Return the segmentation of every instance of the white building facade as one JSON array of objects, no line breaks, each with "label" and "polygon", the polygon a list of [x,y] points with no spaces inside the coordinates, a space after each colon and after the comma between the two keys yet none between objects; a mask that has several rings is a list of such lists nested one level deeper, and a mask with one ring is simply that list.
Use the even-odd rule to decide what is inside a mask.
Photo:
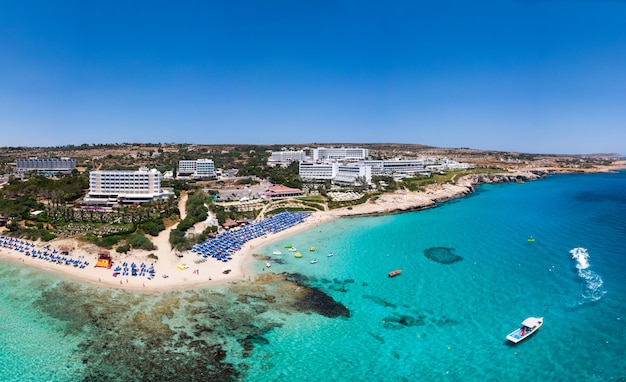
[{"label": "white building facade", "polygon": [[26,159],[17,159],[17,173],[24,173],[29,171],[33,171],[41,173],[69,173],[76,168],[76,160],[69,158],[30,158]]},{"label": "white building facade", "polygon": [[180,160],[179,163],[178,170],[178,174],[181,175],[186,175],[188,176],[192,174],[196,171],[196,160]]},{"label": "white building facade", "polygon": [[332,180],[335,176],[338,170],[339,164],[335,163],[322,164],[316,163],[304,162],[300,162],[299,167],[299,176],[305,181],[321,181]]},{"label": "white building facade", "polygon": [[213,160],[209,159],[199,159],[195,160],[180,160],[178,174],[181,176],[189,176],[195,178],[216,178],[215,166]]},{"label": "white building facade", "polygon": [[311,157],[312,161],[316,162],[335,161],[354,161],[363,160],[369,157],[369,150],[362,148],[329,148],[319,147],[311,150]]},{"label": "white building facade", "polygon": [[136,171],[119,170],[121,171],[94,171],[90,172],[90,191],[84,199],[82,204],[87,205],[95,205],[107,207],[111,207],[121,204],[137,204],[162,199],[166,199],[174,194],[161,189],[161,173],[155,169],[140,168]]},{"label": "white building facade", "polygon": [[304,150],[290,151],[285,150],[281,151],[272,151],[269,159],[268,160],[268,165],[288,165],[293,162],[299,162],[307,160],[306,154]]},{"label": "white building facade", "polygon": [[339,165],[335,176],[331,183],[341,186],[358,186],[370,184],[372,180],[372,166],[356,163],[358,164]]},{"label": "white building facade", "polygon": [[[300,162],[299,169],[299,175],[304,182],[321,182],[330,181],[334,184],[342,186],[357,186],[365,184],[371,184],[372,176],[391,176],[398,180],[405,177],[424,176],[430,176],[432,171],[441,171],[453,169],[463,169],[470,168],[470,164],[457,162],[446,158],[439,160],[428,158],[418,159],[362,160],[352,162],[344,158],[341,163],[331,160],[347,153],[334,152],[324,154],[326,159],[321,162]],[[354,157],[368,154],[365,152],[355,153],[348,153]]]},{"label": "white building facade", "polygon": [[196,173],[192,176],[199,178],[216,178],[215,167],[213,160],[207,159],[198,159],[196,163]]},{"label": "white building facade", "polygon": [[405,160],[399,159],[394,159],[390,160],[367,160],[359,162],[372,167],[372,175],[389,175],[400,174],[409,176],[418,175],[423,175],[430,176],[430,170],[426,169],[424,159]]},{"label": "white building facade", "polygon": [[299,168],[299,175],[303,181],[314,182],[320,182],[331,181],[333,184],[345,186],[354,186],[371,183],[372,173],[372,167],[358,163],[343,164],[335,163],[309,163],[301,162]]}]

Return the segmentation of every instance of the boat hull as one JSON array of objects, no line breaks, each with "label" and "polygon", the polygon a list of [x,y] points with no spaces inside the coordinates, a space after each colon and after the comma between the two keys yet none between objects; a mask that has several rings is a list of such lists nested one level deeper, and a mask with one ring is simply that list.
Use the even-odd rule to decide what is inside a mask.
[{"label": "boat hull", "polygon": [[540,318],[535,325],[531,327],[523,325],[514,331],[510,333],[506,336],[506,339],[513,343],[517,344],[522,341],[529,337],[535,333],[539,330],[543,324],[543,318]]}]

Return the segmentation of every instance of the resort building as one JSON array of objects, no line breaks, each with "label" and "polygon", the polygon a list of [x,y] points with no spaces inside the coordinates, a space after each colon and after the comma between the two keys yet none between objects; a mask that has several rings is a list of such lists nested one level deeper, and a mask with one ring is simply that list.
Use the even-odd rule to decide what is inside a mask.
[{"label": "resort building", "polygon": [[330,163],[326,164],[314,163],[300,162],[299,167],[299,176],[305,181],[314,181],[323,182],[327,180],[332,180],[336,176],[338,169],[339,163]]},{"label": "resort building", "polygon": [[268,165],[273,166],[277,165],[286,166],[293,162],[300,162],[306,160],[306,154],[304,150],[290,151],[285,150],[281,151],[272,151],[269,159],[268,160]]},{"label": "resort building", "polygon": [[90,172],[90,190],[81,204],[94,206],[111,207],[123,204],[137,204],[156,200],[165,199],[173,195],[171,192],[161,189],[161,173],[154,169],[148,170],[145,166],[136,171],[94,171]]},{"label": "resort building", "polygon": [[468,163],[460,163],[446,158],[441,160],[440,160],[438,164],[440,170],[465,169],[471,168],[471,165]]},{"label": "resort building", "polygon": [[39,173],[47,173],[51,174],[58,173],[69,173],[76,168],[76,160],[69,158],[30,158],[26,159],[17,159],[17,172],[22,175],[26,172],[33,171]]},{"label": "resort building", "polygon": [[280,199],[296,197],[303,196],[303,191],[299,189],[287,187],[282,185],[276,185],[271,187],[270,187],[266,195],[270,199]]},{"label": "resort building", "polygon": [[365,160],[369,155],[369,150],[362,148],[347,148],[343,147],[339,148],[329,148],[320,147],[311,150],[311,158],[313,162],[352,161]]},{"label": "resort building", "polygon": [[333,184],[341,186],[358,186],[370,184],[372,180],[372,167],[367,165],[357,164],[351,164],[347,165],[338,165],[336,175],[332,180]]},{"label": "resort building", "polygon": [[372,183],[372,176],[391,176],[397,179],[418,176],[430,176],[433,171],[438,172],[453,169],[465,169],[471,167],[468,163],[460,163],[446,158],[437,160],[432,158],[412,159],[401,159],[377,160],[365,159],[368,155],[368,150],[359,148],[323,148],[312,149],[311,161],[300,161],[299,168],[299,177],[306,182],[315,182],[322,183],[328,181],[335,185],[344,186],[358,186]]},{"label": "resort building", "polygon": [[368,166],[371,166],[372,170],[372,175],[392,175],[399,174],[408,176],[421,175],[430,176],[430,170],[426,169],[424,159],[405,160],[399,159],[393,159],[391,160],[366,160],[358,163]]},{"label": "resort building", "polygon": [[323,164],[315,163],[309,163],[301,162],[299,168],[299,175],[303,181],[314,182],[320,182],[331,181],[333,184],[345,186],[356,186],[371,183],[372,173],[372,166],[361,164],[363,163],[350,163],[346,164],[332,163]]},{"label": "resort building", "polygon": [[215,166],[213,160],[207,159],[199,159],[195,160],[180,160],[179,165],[178,176],[188,176],[194,178],[210,178],[215,179],[216,177]]}]

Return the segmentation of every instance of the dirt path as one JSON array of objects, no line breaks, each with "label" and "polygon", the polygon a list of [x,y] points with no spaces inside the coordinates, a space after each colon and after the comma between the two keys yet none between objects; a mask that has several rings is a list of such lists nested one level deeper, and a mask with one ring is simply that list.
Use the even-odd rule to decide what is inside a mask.
[{"label": "dirt path", "polygon": [[[157,247],[159,251],[166,251],[167,248],[171,254],[173,252],[170,245],[169,240],[171,230],[177,227],[178,222],[170,227],[160,232],[158,236],[152,241]],[[180,197],[178,201],[178,207],[181,216],[181,220],[186,217],[186,210],[185,208],[188,195],[185,191],[182,191]]]},{"label": "dirt path", "polygon": [[180,212],[181,218],[181,220],[185,218],[187,214],[186,213],[186,204],[188,197],[188,195],[186,191],[181,191],[181,193],[178,204],[178,208]]}]

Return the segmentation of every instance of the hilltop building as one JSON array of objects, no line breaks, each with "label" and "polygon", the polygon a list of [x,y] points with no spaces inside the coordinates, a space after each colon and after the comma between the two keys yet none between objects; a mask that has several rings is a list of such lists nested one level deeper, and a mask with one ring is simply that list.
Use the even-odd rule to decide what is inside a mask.
[{"label": "hilltop building", "polygon": [[180,160],[179,165],[178,176],[187,176],[198,179],[204,178],[208,178],[215,179],[217,176],[215,170],[215,166],[213,160],[209,159],[199,159],[195,160]]},{"label": "hilltop building", "polygon": [[[362,148],[348,148],[344,147],[338,148],[333,148],[319,147],[314,149],[294,150],[288,150],[284,149],[280,151],[272,151],[267,165],[277,165],[286,166],[293,162],[302,162],[323,163],[325,164],[339,162],[353,162],[366,159],[369,155],[369,150]],[[307,151],[311,152],[307,156]]]},{"label": "hilltop building", "polygon": [[331,148],[320,147],[311,150],[311,159],[313,162],[344,161],[356,161],[368,158],[370,150],[362,148],[348,148],[344,147],[338,148]]},{"label": "hilltop building", "polygon": [[291,150],[284,150],[280,151],[272,151],[269,159],[268,160],[268,165],[273,166],[277,165],[286,166],[293,162],[298,162],[305,161],[307,157],[304,150],[299,150],[295,151]]},{"label": "hilltop building", "polygon": [[32,157],[34,158],[20,159],[17,160],[17,173],[22,174],[32,171],[39,173],[49,174],[62,173],[71,173],[76,167],[76,160],[69,158],[40,158]]}]

